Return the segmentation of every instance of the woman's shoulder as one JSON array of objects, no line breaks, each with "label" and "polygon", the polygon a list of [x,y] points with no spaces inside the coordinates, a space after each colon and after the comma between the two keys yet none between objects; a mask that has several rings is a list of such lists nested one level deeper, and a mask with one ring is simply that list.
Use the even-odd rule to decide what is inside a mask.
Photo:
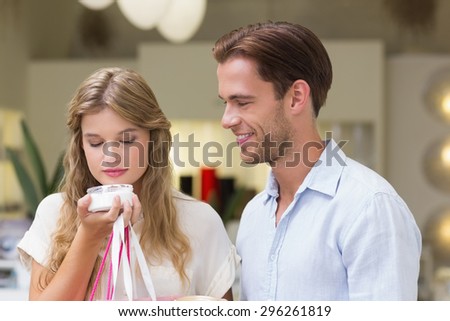
[{"label": "woman's shoulder", "polygon": [[43,198],[39,205],[39,207],[47,207],[60,206],[63,202],[64,201],[62,193],[52,193],[54,194],[50,194]]},{"label": "woman's shoulder", "polygon": [[220,222],[220,216],[213,207],[209,204],[175,190],[173,192],[174,203],[181,218],[185,217],[189,217],[189,219],[193,219],[197,218],[202,220],[206,220],[210,219],[214,221],[219,220]]},{"label": "woman's shoulder", "polygon": [[180,191],[174,190],[173,193],[173,198],[177,207],[181,207],[185,209],[199,210],[206,211],[210,211],[215,212],[215,211],[211,205],[205,202],[199,200],[191,196],[184,194]]},{"label": "woman's shoulder", "polygon": [[59,214],[59,211],[62,204],[64,200],[63,198],[63,194],[61,193],[54,193],[48,195],[42,199],[36,211],[36,216],[43,215],[41,214],[45,213],[45,215],[50,215],[47,213],[54,213],[55,215]]},{"label": "woman's shoulder", "polygon": [[174,193],[174,198],[180,225],[189,238],[195,253],[209,253],[210,247],[213,246],[215,251],[219,251],[219,248],[228,254],[231,244],[222,219],[216,210],[209,204],[205,202],[180,193]]}]

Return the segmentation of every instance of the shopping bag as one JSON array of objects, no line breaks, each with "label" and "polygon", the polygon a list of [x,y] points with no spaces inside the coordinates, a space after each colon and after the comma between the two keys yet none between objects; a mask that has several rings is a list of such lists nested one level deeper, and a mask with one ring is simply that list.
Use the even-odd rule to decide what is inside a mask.
[{"label": "shopping bag", "polygon": [[150,272],[144,255],[137,236],[131,225],[125,226],[122,215],[120,215],[113,226],[113,230],[110,236],[92,289],[89,300],[94,300],[98,284],[105,269],[105,264],[109,253],[111,257],[109,266],[107,288],[105,300],[114,300],[119,272],[122,271],[125,291],[128,300],[134,300],[133,295],[133,283],[131,261],[131,252],[135,254],[137,265],[140,270],[147,291],[149,295],[149,299],[155,301],[156,295]]}]

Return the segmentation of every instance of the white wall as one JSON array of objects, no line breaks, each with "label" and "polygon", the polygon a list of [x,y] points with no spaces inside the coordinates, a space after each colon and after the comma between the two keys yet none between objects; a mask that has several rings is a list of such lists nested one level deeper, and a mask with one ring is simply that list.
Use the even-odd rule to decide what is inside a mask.
[{"label": "white wall", "polygon": [[26,26],[25,21],[25,17],[20,18],[16,18],[16,15],[24,11],[25,4],[21,1],[17,1],[15,5],[10,8],[4,4],[0,4],[0,32],[0,108],[14,109],[23,112],[26,108],[25,90],[26,78],[26,72],[28,60],[28,52]]},{"label": "white wall", "polygon": [[27,108],[26,119],[42,153],[48,174],[52,174],[59,155],[64,149],[66,142],[66,119],[67,105],[76,90],[83,80],[97,69],[102,67],[117,66],[136,68],[134,60],[64,60],[58,61],[52,60],[50,61],[33,61],[28,66],[28,75]]},{"label": "white wall", "polygon": [[388,58],[387,63],[387,100],[388,104],[387,115],[387,177],[407,203],[415,216],[419,226],[423,229],[428,217],[442,206],[450,205],[450,194],[442,192],[434,187],[428,182],[423,169],[422,163],[427,147],[437,139],[450,135],[450,125],[442,123],[427,111],[424,102],[424,94],[434,73],[450,66],[450,55],[424,55],[404,54]]}]

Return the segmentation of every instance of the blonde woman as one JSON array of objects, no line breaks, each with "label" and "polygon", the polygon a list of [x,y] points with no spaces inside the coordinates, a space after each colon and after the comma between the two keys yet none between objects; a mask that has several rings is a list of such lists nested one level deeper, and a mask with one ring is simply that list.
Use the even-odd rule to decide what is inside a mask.
[{"label": "blonde woman", "polygon": [[[205,295],[232,300],[231,287],[234,281],[239,259],[218,215],[209,205],[193,199],[175,190],[172,185],[172,171],[169,158],[171,144],[170,123],[161,110],[153,93],[143,78],[134,71],[120,68],[105,68],[95,72],[83,82],[76,92],[69,105],[67,124],[70,132],[70,139],[64,161],[65,177],[60,192],[47,197],[41,202],[32,225],[18,245],[21,260],[31,271],[29,300],[84,300],[89,298],[114,222],[121,213],[126,224],[130,223],[137,234],[148,264],[158,300],[190,295]],[[85,192],[90,187],[107,184],[132,184],[134,192],[132,204],[125,202],[121,208],[120,199],[115,199],[110,211],[91,213],[88,209],[92,197]],[[100,300],[106,297],[107,273],[103,273],[94,298]],[[142,277],[138,273],[134,299],[148,297]],[[119,283],[114,299],[127,299]]]}]

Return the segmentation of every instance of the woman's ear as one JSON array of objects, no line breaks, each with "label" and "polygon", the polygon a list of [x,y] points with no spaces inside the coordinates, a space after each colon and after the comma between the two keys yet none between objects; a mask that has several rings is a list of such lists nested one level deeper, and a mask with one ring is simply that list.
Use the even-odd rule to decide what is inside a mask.
[{"label": "woman's ear", "polygon": [[310,88],[307,82],[303,80],[299,79],[294,82],[291,87],[289,91],[290,95],[290,109],[292,114],[297,114],[302,112],[306,107],[310,105]]}]

